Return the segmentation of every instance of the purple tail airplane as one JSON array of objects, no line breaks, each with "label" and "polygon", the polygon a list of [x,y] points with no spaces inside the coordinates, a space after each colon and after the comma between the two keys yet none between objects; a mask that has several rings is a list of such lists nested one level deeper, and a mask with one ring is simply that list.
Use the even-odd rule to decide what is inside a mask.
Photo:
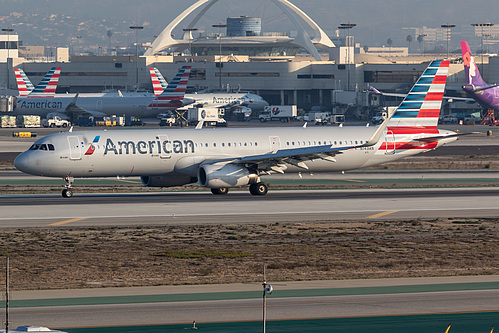
[{"label": "purple tail airplane", "polygon": [[492,109],[499,111],[499,85],[490,85],[484,82],[480,74],[474,58],[467,42],[465,41],[461,41],[461,45],[466,79],[466,84],[462,87],[469,97],[473,98],[478,103],[486,109]]}]

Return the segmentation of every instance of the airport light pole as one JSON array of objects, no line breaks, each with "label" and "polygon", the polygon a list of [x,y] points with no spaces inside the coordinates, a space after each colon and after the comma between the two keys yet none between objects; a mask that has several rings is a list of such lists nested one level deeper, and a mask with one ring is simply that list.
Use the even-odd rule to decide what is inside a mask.
[{"label": "airport light pole", "polygon": [[183,29],[184,32],[188,32],[189,34],[189,49],[190,55],[192,58],[192,32],[199,30],[196,28],[192,28],[191,27]]},{"label": "airport light pole", "polygon": [[218,40],[219,38],[219,86],[220,92],[222,89],[222,74],[221,76],[222,68],[222,49],[221,34],[221,30],[222,28],[226,28],[228,26],[225,24],[219,23],[211,26],[219,29]]},{"label": "airport light pole", "polygon": [[447,23],[440,26],[443,28],[446,28],[447,30],[446,38],[447,44],[447,59],[449,59],[449,44],[450,34],[450,30],[455,27],[455,25]]},{"label": "airport light pole", "polygon": [[347,38],[345,44],[347,47],[347,89],[349,92],[350,88],[350,47],[349,42],[350,44],[350,30],[357,25],[349,22],[347,23],[341,23],[338,29],[345,30],[347,31]]},{"label": "airport light pole", "polygon": [[136,25],[134,26],[130,26],[129,28],[134,31],[135,31],[136,37],[136,66],[135,89],[137,92],[138,88],[138,56],[139,38],[139,31],[143,29],[145,27]]},{"label": "airport light pole", "polygon": [[476,27],[481,27],[481,63],[482,67],[481,71],[483,76],[484,68],[483,70],[484,62],[484,30],[483,32],[484,27],[491,27],[495,25],[492,23],[486,23],[482,22],[480,23],[475,23],[470,25],[473,26],[476,30]]},{"label": "airport light pole", "polygon": [[14,29],[7,27],[9,28],[2,28],[2,31],[7,33],[8,40],[7,41],[7,90],[9,87],[10,75],[10,71],[8,67],[8,60],[10,57],[10,33],[14,31]]}]

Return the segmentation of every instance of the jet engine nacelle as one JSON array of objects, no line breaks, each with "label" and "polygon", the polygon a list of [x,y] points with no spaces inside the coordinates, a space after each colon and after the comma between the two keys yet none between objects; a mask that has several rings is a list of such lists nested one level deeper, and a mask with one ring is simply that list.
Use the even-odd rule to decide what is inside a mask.
[{"label": "jet engine nacelle", "polygon": [[197,180],[197,178],[184,175],[174,174],[164,174],[166,175],[150,176],[141,176],[141,181],[144,186],[153,187],[169,187],[180,186],[191,183],[195,183]]},{"label": "jet engine nacelle", "polygon": [[257,182],[258,176],[247,168],[228,164],[223,166],[211,164],[205,164],[200,166],[198,173],[199,182],[201,186],[211,188],[227,188],[247,185],[252,184]]}]

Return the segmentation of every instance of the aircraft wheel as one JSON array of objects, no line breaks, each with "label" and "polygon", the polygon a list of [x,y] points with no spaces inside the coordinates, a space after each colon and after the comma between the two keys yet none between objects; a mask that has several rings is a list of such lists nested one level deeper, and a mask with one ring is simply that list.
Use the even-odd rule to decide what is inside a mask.
[{"label": "aircraft wheel", "polygon": [[250,185],[250,193],[253,195],[266,195],[268,192],[268,187],[265,183],[261,182],[258,183]]},{"label": "aircraft wheel", "polygon": [[71,198],[73,195],[73,191],[70,189],[64,189],[62,192],[62,196],[65,198]]},{"label": "aircraft wheel", "polygon": [[215,195],[226,195],[229,191],[229,189],[227,188],[211,188],[211,192]]}]

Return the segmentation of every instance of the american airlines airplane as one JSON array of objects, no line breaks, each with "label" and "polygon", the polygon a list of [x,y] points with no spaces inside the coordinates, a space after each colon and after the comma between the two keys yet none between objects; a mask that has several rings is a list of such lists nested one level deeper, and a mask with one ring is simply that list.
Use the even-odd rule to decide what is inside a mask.
[{"label": "american airlines airplane", "polygon": [[[248,107],[253,111],[263,111],[265,106],[269,106],[269,103],[260,96],[252,93],[240,93],[221,92],[217,93],[203,93],[185,94],[185,99],[192,100],[193,104],[197,105],[201,104],[205,107],[209,106],[219,108],[223,108],[235,106],[244,106]],[[149,67],[154,94],[156,95],[160,94],[166,87],[167,83],[160,71],[154,67]]]},{"label": "american airlines airplane", "polygon": [[36,114],[42,116],[47,116],[48,114],[57,115],[66,118],[69,116],[75,118],[79,116],[107,116],[114,115],[137,116],[141,117],[154,116],[162,112],[183,106],[193,102],[184,99],[186,89],[189,77],[191,66],[183,66],[164,91],[159,96],[153,96],[149,94],[118,95],[100,94],[93,94],[86,96],[83,94],[60,94],[48,96],[32,96],[36,89],[30,94],[18,98],[13,112],[8,113],[13,115],[24,114]]},{"label": "american airlines airplane", "polygon": [[102,131],[68,132],[53,134],[37,140],[30,149],[20,154],[14,161],[15,167],[22,172],[42,176],[63,178],[67,185],[62,193],[63,197],[71,197],[74,178],[130,176],[139,176],[145,186],[160,187],[178,186],[198,182],[202,187],[210,188],[213,194],[227,194],[230,188],[249,185],[249,192],[254,195],[265,195],[269,188],[260,179],[261,175],[290,172],[330,172],[357,169],[393,161],[434,149],[457,139],[457,132],[436,129],[450,61],[441,60],[431,63],[394,113],[376,128],[366,126],[309,128],[305,126],[296,128],[253,128],[221,129],[194,129],[145,129]]}]

